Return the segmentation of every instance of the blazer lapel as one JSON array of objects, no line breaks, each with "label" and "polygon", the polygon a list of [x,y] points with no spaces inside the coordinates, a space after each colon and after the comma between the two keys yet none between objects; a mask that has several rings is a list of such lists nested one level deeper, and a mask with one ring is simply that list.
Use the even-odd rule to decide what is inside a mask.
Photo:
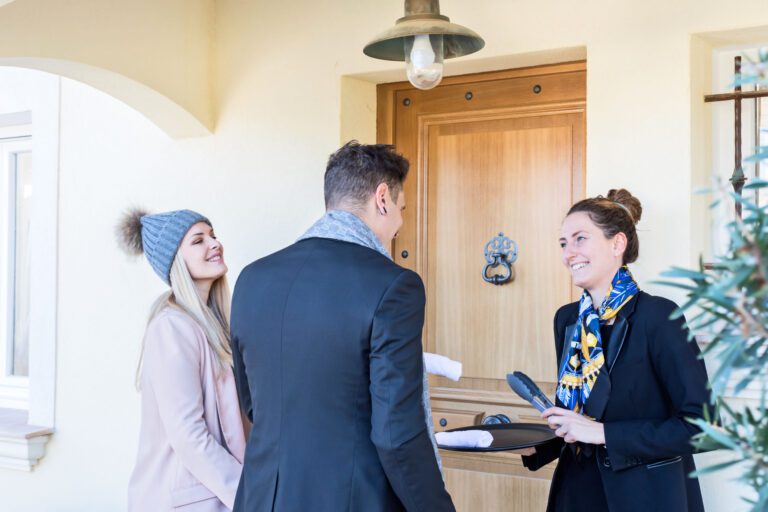
[{"label": "blazer lapel", "polygon": [[618,313],[606,348],[605,347],[606,363],[610,374],[614,365],[621,353],[624,345],[629,324],[628,319],[634,312],[640,291],[638,294],[629,301]]},{"label": "blazer lapel", "polygon": [[565,335],[562,348],[561,354],[558,360],[558,375],[563,361],[568,355],[570,346],[573,335],[578,325],[578,319],[573,324],[566,325],[564,335]]},{"label": "blazer lapel", "polygon": [[[558,358],[558,362],[556,378],[559,379],[559,374],[563,360],[568,357],[569,349],[574,332],[578,325],[578,318],[577,321],[573,323],[566,326],[564,332],[563,346],[562,347],[561,353]],[[562,404],[557,396],[557,393],[555,393],[555,405],[563,407],[565,405]]]},{"label": "blazer lapel", "polygon": [[612,386],[610,378],[610,373],[622,350],[628,329],[628,318],[634,311],[637,297],[633,297],[617,314],[608,343],[603,345],[605,349],[605,363],[601,370],[584,408],[584,414],[601,421],[603,417],[609,400]]}]

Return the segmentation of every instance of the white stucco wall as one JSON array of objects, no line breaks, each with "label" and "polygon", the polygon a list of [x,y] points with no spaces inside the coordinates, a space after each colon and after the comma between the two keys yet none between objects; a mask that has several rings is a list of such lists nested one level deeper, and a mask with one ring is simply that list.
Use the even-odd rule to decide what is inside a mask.
[{"label": "white stucco wall", "polygon": [[[322,211],[322,176],[327,155],[339,145],[340,137],[372,138],[371,87],[341,79],[348,74],[372,80],[401,75],[397,64],[368,60],[361,51],[368,39],[401,16],[402,2],[337,0],[284,4],[245,0],[218,0],[215,9],[213,67],[215,133],[207,137],[173,140],[138,113],[81,83],[62,81],[56,432],[39,467],[32,474],[0,470],[0,509],[11,512],[125,510],[125,487],[133,461],[138,430],[138,397],[132,385],[138,346],[150,301],[164,288],[144,261],[131,263],[116,248],[112,229],[120,211],[132,203],[160,210],[183,207],[201,210],[212,219],[226,248],[232,284],[244,264],[292,242]],[[618,186],[627,187],[643,201],[642,252],[635,271],[642,285],[655,293],[662,289],[648,283],[669,265],[689,265],[705,237],[692,234],[691,191],[699,174],[692,171],[692,111],[696,102],[691,81],[691,34],[768,24],[768,11],[760,0],[741,1],[738,8],[715,1],[581,2],[508,2],[443,0],[442,12],[482,34],[488,46],[476,56],[447,62],[447,72],[497,68],[526,54],[564,48],[586,48],[588,63],[587,138],[587,193],[596,194]],[[712,485],[707,493],[711,510],[735,510],[733,499],[714,505],[723,492]],[[3,95],[18,71],[0,70],[0,99]]]}]

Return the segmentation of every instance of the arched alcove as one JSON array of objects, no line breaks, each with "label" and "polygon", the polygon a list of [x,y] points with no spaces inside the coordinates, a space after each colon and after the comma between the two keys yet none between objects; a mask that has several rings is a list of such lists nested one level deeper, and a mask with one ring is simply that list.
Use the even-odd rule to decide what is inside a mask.
[{"label": "arched alcove", "polygon": [[76,62],[55,59],[19,58],[0,58],[0,66],[7,66],[31,69],[47,72],[87,84],[108,94],[138,111],[171,137],[180,138],[208,135],[212,132],[202,121],[170,98],[143,84],[118,73]]},{"label": "arched alcove", "polygon": [[0,0],[0,65],[41,70],[85,83],[114,97],[140,112],[173,138],[193,137],[210,134],[213,128],[211,39],[214,20],[214,0],[134,0],[130,2],[105,2],[101,0],[81,0],[70,2],[52,2],[48,0]]}]

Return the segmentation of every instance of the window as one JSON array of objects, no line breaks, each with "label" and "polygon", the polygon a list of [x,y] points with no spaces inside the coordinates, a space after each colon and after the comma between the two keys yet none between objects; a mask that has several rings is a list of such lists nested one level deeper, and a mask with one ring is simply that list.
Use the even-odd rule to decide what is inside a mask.
[{"label": "window", "polygon": [[32,195],[32,155],[31,132],[29,125],[0,127],[0,407],[28,409],[29,369],[30,285],[30,230]]},{"label": "window", "polygon": [[30,472],[45,453],[45,445],[54,431],[55,409],[58,266],[58,218],[60,118],[61,81],[59,77],[42,73],[7,71],[8,81],[0,81],[0,92],[4,93],[1,107],[10,110],[0,112],[0,467]]},{"label": "window", "polygon": [[[735,117],[733,101],[724,101],[712,104],[712,147],[713,173],[718,182],[724,185],[726,190],[731,191],[730,179],[735,167]],[[742,158],[746,158],[756,153],[759,147],[768,145],[768,97],[757,99],[742,99],[741,104],[741,142]],[[754,62],[759,61],[758,50],[767,44],[728,47],[714,51],[712,62],[712,93],[731,93],[734,87],[735,57],[742,56],[742,66],[748,66],[750,61]],[[735,218],[733,200],[728,198],[721,202],[713,212],[712,241],[712,250],[715,256],[725,253],[728,249],[729,239],[725,226]],[[768,165],[763,161],[758,163],[742,162],[741,166],[749,184],[757,179],[768,180]],[[739,400],[752,400],[754,404],[758,404],[761,396],[760,381],[756,380],[738,395]],[[768,188],[753,190],[747,189],[742,192],[744,196],[762,206],[768,204]],[[732,397],[734,387],[740,378],[737,373],[732,379],[726,392],[726,397]],[[754,85],[743,85],[743,91],[754,91],[759,89]]]},{"label": "window", "polygon": [[[734,101],[724,101],[711,104],[713,129],[712,136],[713,143],[712,147],[713,173],[718,182],[724,185],[726,190],[732,191],[729,181],[735,166]],[[745,99],[741,101],[741,142],[742,158],[746,158],[756,153],[759,147],[768,144],[768,97],[758,99]],[[738,46],[718,50],[713,54],[712,93],[728,93],[734,90],[735,57],[742,57],[742,66],[747,67],[750,61],[759,61],[758,50],[759,46]],[[714,212],[713,217],[714,222],[712,235],[713,243],[712,249],[715,255],[727,252],[729,239],[726,233],[725,225],[734,219],[733,208],[735,202],[729,199],[722,202]],[[765,162],[757,163],[742,162],[741,167],[747,179],[747,184],[757,179],[768,180],[768,170]],[[763,206],[768,203],[768,189],[752,190],[747,189],[741,194]],[[743,91],[755,91],[759,88],[754,85],[743,85]]]}]

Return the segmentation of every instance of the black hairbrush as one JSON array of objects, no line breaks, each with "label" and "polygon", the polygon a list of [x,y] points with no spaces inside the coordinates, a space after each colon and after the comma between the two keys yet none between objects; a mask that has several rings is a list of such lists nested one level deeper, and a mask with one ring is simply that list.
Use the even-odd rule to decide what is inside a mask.
[{"label": "black hairbrush", "polygon": [[507,381],[510,387],[522,398],[527,401],[540,412],[555,406],[536,384],[533,380],[520,371],[516,371],[507,375]]}]

